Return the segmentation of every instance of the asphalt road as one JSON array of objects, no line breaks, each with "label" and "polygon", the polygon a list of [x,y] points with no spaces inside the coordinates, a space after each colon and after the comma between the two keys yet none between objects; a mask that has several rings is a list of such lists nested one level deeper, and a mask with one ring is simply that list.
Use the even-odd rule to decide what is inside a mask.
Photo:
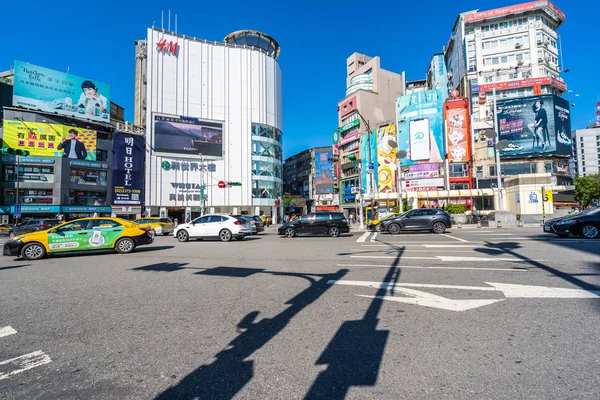
[{"label": "asphalt road", "polygon": [[356,232],[340,238],[314,237],[280,238],[271,227],[267,232],[240,242],[194,241],[179,244],[173,237],[158,237],[153,245],[139,248],[134,254],[65,255],[36,262],[0,258],[0,399],[344,399],[516,399],[597,399],[600,386],[600,242],[558,238],[535,229],[454,229],[445,235],[422,233],[391,235]]}]

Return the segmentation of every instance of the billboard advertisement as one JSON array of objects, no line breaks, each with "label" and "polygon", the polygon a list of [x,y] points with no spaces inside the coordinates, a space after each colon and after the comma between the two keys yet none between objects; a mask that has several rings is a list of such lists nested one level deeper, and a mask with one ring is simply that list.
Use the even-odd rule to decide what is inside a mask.
[{"label": "billboard advertisement", "polygon": [[73,117],[88,119],[101,122],[110,122],[110,85],[105,83],[50,69],[15,60],[14,72],[13,105]]},{"label": "billboard advertisement", "polygon": [[396,125],[389,125],[376,129],[377,151],[377,191],[380,193],[387,193],[396,192],[397,150],[397,144]]},{"label": "billboard advertisement", "polygon": [[190,117],[170,115],[160,115],[154,115],[154,149],[156,152],[195,155],[201,154],[205,157],[223,157],[223,122],[203,120],[194,117]]},{"label": "billboard advertisement", "polygon": [[113,145],[112,184],[113,186],[112,205],[142,205],[142,200],[144,196],[143,188],[144,178],[145,148],[145,136],[128,134],[120,132],[116,132],[113,137]]},{"label": "billboard advertisement", "polygon": [[[378,169],[376,140],[377,138],[377,131],[372,131],[370,135],[366,134],[360,135],[360,149],[362,168],[361,170],[362,174],[361,180],[362,188],[365,188],[365,193],[373,193],[377,185],[377,179]],[[369,170],[369,166],[373,166],[372,171]],[[372,172],[372,174],[368,173]]]},{"label": "billboard advertisement", "polygon": [[403,167],[421,163],[442,163],[445,156],[444,123],[443,118],[443,105],[445,97],[440,89],[417,92],[399,97],[397,103],[398,135],[399,149],[407,151],[407,157],[401,160]]},{"label": "billboard advertisement", "polygon": [[446,129],[448,152],[447,158],[451,162],[467,162],[470,160],[471,152],[470,140],[471,136],[469,121],[468,103],[466,99],[459,99],[457,100],[448,100],[445,104],[444,108],[445,112]]},{"label": "billboard advertisement", "polygon": [[19,120],[4,120],[3,125],[3,141],[4,145],[18,150],[28,150],[31,156],[50,157],[62,157],[83,160],[96,160],[96,131],[77,127],[54,124],[18,121]]},{"label": "billboard advertisement", "polygon": [[555,95],[542,95],[510,99],[497,101],[497,123],[500,140],[508,139],[509,143],[507,148],[500,151],[501,157],[505,158],[550,155],[571,156],[571,133],[570,110],[568,101]]},{"label": "billboard advertisement", "polygon": [[333,185],[334,183],[332,173],[333,168],[332,157],[332,152],[315,152],[315,188],[317,194],[326,194],[333,193],[334,189]]}]

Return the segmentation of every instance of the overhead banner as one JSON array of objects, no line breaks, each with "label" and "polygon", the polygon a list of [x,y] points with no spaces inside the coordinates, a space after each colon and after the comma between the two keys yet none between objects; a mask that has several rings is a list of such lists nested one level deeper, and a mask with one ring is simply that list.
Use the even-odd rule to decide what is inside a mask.
[{"label": "overhead banner", "polygon": [[82,118],[103,122],[110,122],[110,85],[105,83],[50,69],[15,60],[14,72],[13,105],[71,117]]},{"label": "overhead banner", "polygon": [[315,178],[316,194],[328,194],[334,192],[332,172],[333,167],[332,162],[332,152],[315,152]]},{"label": "overhead banner", "polygon": [[397,147],[396,125],[389,125],[377,129],[376,139],[377,141],[377,188],[379,193],[387,193],[396,192],[397,151]]},{"label": "overhead banner", "polygon": [[83,160],[96,160],[96,131],[77,127],[54,124],[30,122],[26,122],[15,120],[4,120],[3,125],[3,141],[4,145],[18,150],[28,150],[31,156],[52,157],[62,157]]},{"label": "overhead banner", "polygon": [[116,132],[113,137],[113,169],[112,182],[113,186],[112,205],[141,205],[144,197],[144,187],[145,139],[143,136]]},{"label": "overhead banner", "polygon": [[501,158],[554,155],[571,156],[572,152],[570,110],[568,101],[555,95],[542,95],[510,99],[497,101],[497,113],[499,136],[500,140],[508,140],[508,147],[500,151]]},{"label": "overhead banner", "polygon": [[421,163],[440,163],[444,161],[445,149],[443,111],[444,96],[441,89],[422,91],[399,97],[397,103],[398,139],[399,149],[407,151],[407,157],[401,160],[403,167]]},{"label": "overhead banner", "polygon": [[470,137],[471,137],[469,122],[468,103],[466,99],[452,99],[447,101],[444,106],[445,116],[448,151],[447,157],[450,162],[469,162],[471,155]]},{"label": "overhead banner", "polygon": [[190,117],[170,115],[160,115],[154,115],[154,151],[162,153],[169,153],[193,155],[197,155],[202,154],[204,158],[209,157],[219,158],[223,156],[223,122],[219,121],[202,120],[194,117]]}]

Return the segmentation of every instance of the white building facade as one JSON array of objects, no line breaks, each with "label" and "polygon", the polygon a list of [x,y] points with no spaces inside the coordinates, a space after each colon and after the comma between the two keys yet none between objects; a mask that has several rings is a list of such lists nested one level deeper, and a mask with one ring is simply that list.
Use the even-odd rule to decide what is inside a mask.
[{"label": "white building facade", "polygon": [[210,42],[154,28],[148,30],[147,42],[138,41],[135,46],[147,48],[145,57],[136,56],[136,62],[145,67],[141,77],[136,76],[136,92],[144,93],[141,116],[147,132],[145,199],[146,214],[182,219],[193,218],[207,212],[240,213],[275,215],[282,189],[282,112],[281,69],[276,59],[279,53],[279,47],[273,38],[256,31],[239,31],[227,36],[224,43]]},{"label": "white building facade", "polygon": [[593,127],[586,129],[574,130],[575,150],[575,155],[574,160],[576,164],[576,170],[578,175],[583,176],[599,173],[600,155],[600,127]]}]

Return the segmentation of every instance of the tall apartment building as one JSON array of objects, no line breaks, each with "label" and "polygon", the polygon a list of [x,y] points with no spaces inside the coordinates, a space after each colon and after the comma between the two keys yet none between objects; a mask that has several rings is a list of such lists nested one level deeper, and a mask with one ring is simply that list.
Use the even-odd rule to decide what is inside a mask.
[{"label": "tall apartment building", "polygon": [[[562,71],[560,41],[557,30],[565,20],[565,14],[549,1],[537,1],[485,11],[478,10],[461,13],[455,22],[452,35],[445,49],[450,89],[457,89],[460,94],[470,99],[472,116],[473,135],[475,144],[474,162],[477,166],[473,172],[479,187],[494,187],[496,173],[494,151],[483,132],[493,128],[492,92],[496,89],[496,100],[547,94],[562,95],[566,90],[566,84],[560,75]],[[547,155],[539,157],[521,159],[515,158],[505,161],[502,175],[550,172],[567,175],[566,158]]]},{"label": "tall apartment building", "polygon": [[352,210],[355,206],[354,199],[344,195],[346,186],[359,187],[359,166],[356,161],[352,161],[347,158],[351,154],[355,154],[357,159],[361,159],[359,144],[361,135],[367,132],[365,121],[369,123],[371,131],[380,126],[395,123],[396,103],[397,98],[405,93],[405,80],[403,74],[395,73],[381,68],[379,56],[372,58],[363,54],[353,53],[347,60],[346,92],[344,98],[338,102],[338,130],[339,138],[338,142],[339,154],[340,174],[337,178],[340,197],[340,207]]},{"label": "tall apartment building", "polygon": [[574,133],[575,150],[574,158],[577,175],[584,176],[599,173],[600,157],[600,126],[595,127],[593,126],[586,129],[575,130]]}]

